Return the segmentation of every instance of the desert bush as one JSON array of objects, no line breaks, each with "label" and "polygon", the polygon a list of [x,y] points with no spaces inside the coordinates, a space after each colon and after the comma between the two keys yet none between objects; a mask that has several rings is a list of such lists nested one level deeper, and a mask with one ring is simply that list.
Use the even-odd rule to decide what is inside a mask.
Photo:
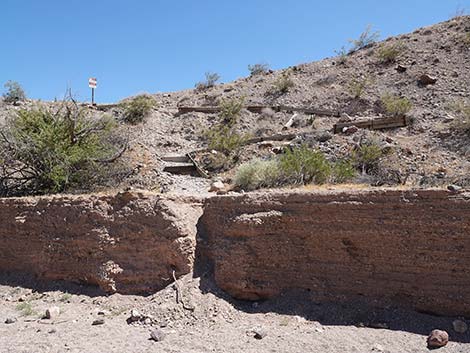
[{"label": "desert bush", "polygon": [[348,159],[337,160],[332,166],[331,182],[337,184],[343,183],[350,180],[356,176],[356,170],[352,162]]},{"label": "desert bush", "polygon": [[462,36],[462,40],[463,44],[467,46],[470,45],[470,32],[467,33],[466,33]]},{"label": "desert bush", "polygon": [[406,49],[406,47],[402,42],[398,41],[397,42],[390,44],[382,44],[377,50],[376,55],[379,61],[380,62],[384,64],[388,64],[396,62],[396,61],[403,53]]},{"label": "desert bush", "polygon": [[355,165],[363,174],[372,172],[377,170],[378,164],[383,155],[382,149],[380,147],[377,142],[371,141],[367,141],[359,145],[357,149],[353,151],[352,156],[352,160]]},{"label": "desert bush", "polygon": [[454,130],[458,132],[462,132],[470,135],[470,103],[463,101],[457,101],[450,105],[450,107],[456,115],[456,119],[453,122],[452,126]]},{"label": "desert bush", "polygon": [[347,55],[348,53],[344,45],[340,50],[336,50],[334,51],[337,56],[338,59],[337,62],[339,65],[343,65],[346,64],[347,60]]},{"label": "desert bush", "polygon": [[410,100],[405,97],[400,97],[389,93],[381,96],[381,102],[383,106],[386,115],[395,117],[404,116],[412,109],[412,104]]},{"label": "desert bush", "polygon": [[265,63],[259,63],[252,65],[248,65],[248,69],[250,73],[250,76],[254,76],[259,75],[266,73],[269,69],[269,65]]},{"label": "desert bush", "polygon": [[277,186],[281,180],[281,173],[279,168],[279,164],[277,160],[262,160],[256,159],[241,165],[237,170],[234,180],[235,186],[247,191],[255,190],[261,188],[268,188]]},{"label": "desert bush", "polygon": [[338,183],[342,183],[353,178],[356,174],[355,168],[349,160],[340,160],[333,163],[327,160],[324,154],[318,150],[312,149],[305,145],[291,149],[285,152],[286,153],[272,160],[261,160],[257,159],[244,164],[238,168],[234,181],[235,185],[245,190],[250,190],[280,186],[285,185],[299,185],[311,183],[319,184],[323,184],[327,182]]},{"label": "desert bush", "polygon": [[312,149],[305,145],[300,146],[300,147],[289,150],[279,158],[279,166],[282,173],[288,184],[304,184],[311,183],[322,184],[326,182],[331,174],[331,166],[325,156],[321,151]]},{"label": "desert bush", "polygon": [[376,43],[380,36],[380,32],[376,31],[372,33],[372,26],[368,25],[365,31],[361,33],[361,34],[358,39],[350,39],[349,42],[350,42],[352,46],[349,52],[352,53]]},{"label": "desert bush", "polygon": [[237,152],[247,139],[247,136],[241,134],[235,131],[232,127],[221,124],[217,124],[206,132],[206,136],[208,143],[209,148],[223,153],[227,155],[232,153]]},{"label": "desert bush", "polygon": [[156,105],[155,99],[153,97],[146,95],[139,95],[127,101],[121,103],[120,105],[124,112],[123,115],[123,119],[126,123],[133,124],[137,124],[145,120],[145,119]]},{"label": "desert bush", "polygon": [[294,85],[295,85],[293,81],[290,77],[290,73],[286,72],[282,73],[273,83],[272,92],[276,94],[284,94],[288,92],[290,88],[294,87]]},{"label": "desert bush", "polygon": [[106,179],[110,170],[109,165],[120,157],[125,149],[126,143],[113,135],[112,131],[115,124],[113,119],[109,117],[94,118],[87,115],[87,111],[79,108],[75,103],[67,101],[56,111],[44,108],[35,108],[31,110],[21,110],[8,120],[0,135],[0,196],[58,193],[78,189],[90,189],[93,185]]},{"label": "desert bush", "polygon": [[348,86],[348,90],[351,95],[356,99],[358,99],[362,97],[364,93],[371,83],[370,79],[366,77],[365,78],[363,77],[364,78],[355,79],[350,82]]},{"label": "desert bush", "polygon": [[10,103],[15,103],[19,101],[23,101],[26,100],[26,95],[23,89],[19,83],[14,81],[7,81],[4,85],[6,91],[3,95],[3,98],[5,102]]},{"label": "desert bush", "polygon": [[220,75],[216,73],[210,72],[206,72],[205,75],[205,81],[198,82],[195,86],[197,90],[205,90],[215,86],[215,85],[220,79]]},{"label": "desert bush", "polygon": [[229,126],[229,127],[233,127],[236,123],[244,106],[244,102],[245,100],[243,96],[242,98],[224,99],[219,104],[220,111],[219,116],[222,120],[222,122]]}]

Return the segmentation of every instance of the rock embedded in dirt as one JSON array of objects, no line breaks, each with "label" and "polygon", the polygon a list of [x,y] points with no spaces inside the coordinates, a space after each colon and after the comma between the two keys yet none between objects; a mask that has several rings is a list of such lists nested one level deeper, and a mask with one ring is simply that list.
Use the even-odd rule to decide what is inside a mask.
[{"label": "rock embedded in dirt", "polygon": [[455,332],[463,334],[463,333],[467,332],[468,328],[468,325],[463,320],[457,319],[458,320],[454,320],[452,324]]},{"label": "rock embedded in dirt", "polygon": [[60,314],[60,308],[58,307],[51,307],[47,309],[46,308],[45,317],[47,319],[56,319]]},{"label": "rock embedded in dirt", "polygon": [[134,309],[132,309],[130,315],[130,316],[127,320],[128,323],[131,323],[139,321],[142,319],[142,315],[141,314],[138,310]]},{"label": "rock embedded in dirt", "polygon": [[210,192],[215,192],[224,191],[225,189],[225,184],[221,181],[216,181],[212,183],[210,188],[209,191]]},{"label": "rock embedded in dirt", "polygon": [[347,135],[351,135],[357,132],[358,130],[359,132],[359,128],[355,126],[350,126],[348,127],[344,127],[342,131],[343,133]]},{"label": "rock embedded in dirt", "polygon": [[422,74],[418,79],[418,84],[425,86],[434,84],[437,82],[437,78],[429,75],[427,74]]},{"label": "rock embedded in dirt", "polygon": [[103,325],[105,322],[106,321],[102,318],[101,318],[94,320],[92,323],[93,326],[99,325]]},{"label": "rock embedded in dirt", "polygon": [[161,330],[159,329],[155,329],[150,332],[150,338],[155,341],[158,342],[162,341],[165,337],[165,333]]},{"label": "rock embedded in dirt", "polygon": [[255,329],[253,330],[254,336],[254,338],[260,340],[266,337],[267,335],[267,331],[263,329]]},{"label": "rock embedded in dirt", "polygon": [[10,317],[5,320],[5,324],[12,324],[16,322],[17,322],[17,318],[11,317]]},{"label": "rock embedded in dirt", "polygon": [[449,340],[449,336],[447,332],[442,330],[437,330],[437,329],[432,331],[428,337],[427,342],[429,348],[436,348],[443,347],[447,344]]},{"label": "rock embedded in dirt", "polygon": [[462,188],[462,187],[455,185],[449,185],[448,184],[447,189],[452,192],[457,192],[463,189]]}]

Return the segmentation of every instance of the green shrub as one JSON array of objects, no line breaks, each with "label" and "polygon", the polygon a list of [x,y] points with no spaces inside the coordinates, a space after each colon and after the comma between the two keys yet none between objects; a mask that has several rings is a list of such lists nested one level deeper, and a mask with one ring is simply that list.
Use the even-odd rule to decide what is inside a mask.
[{"label": "green shrub", "polygon": [[290,73],[286,72],[280,75],[273,83],[272,92],[278,94],[284,94],[288,92],[290,88],[294,87],[294,85],[295,85],[293,81],[290,77]]},{"label": "green shrub", "polygon": [[304,184],[311,183],[322,184],[326,182],[331,174],[331,166],[324,154],[320,151],[312,149],[305,145],[300,146],[300,147],[289,150],[279,158],[279,166],[282,173],[288,184]]},{"label": "green shrub", "polygon": [[386,94],[381,97],[381,101],[386,115],[396,117],[404,117],[412,108],[412,104],[410,100],[404,97],[400,97],[392,94]]},{"label": "green shrub", "polygon": [[254,76],[259,75],[266,73],[269,69],[269,65],[265,63],[259,63],[252,65],[248,65],[248,69],[250,72],[250,76]]},{"label": "green shrub", "polygon": [[206,132],[206,136],[208,141],[209,148],[223,153],[227,155],[237,151],[243,145],[247,138],[247,137],[236,132],[232,127],[221,124],[217,124]]},{"label": "green shrub", "polygon": [[361,34],[358,39],[350,39],[349,42],[350,42],[352,46],[349,52],[352,53],[364,48],[365,48],[375,43],[379,39],[380,35],[379,31],[373,32],[372,31],[372,26],[368,25],[365,31],[361,33]]},{"label": "green shrub", "polygon": [[21,314],[21,316],[31,316],[37,314],[35,310],[33,308],[30,302],[22,302],[18,304],[17,303],[16,310],[19,311]]},{"label": "green shrub", "polygon": [[23,101],[26,100],[26,95],[23,89],[19,83],[14,81],[9,81],[4,84],[4,86],[7,90],[3,95],[4,101],[8,103],[15,103],[19,101]]},{"label": "green shrub", "polygon": [[233,127],[236,123],[244,106],[244,99],[243,97],[239,99],[235,98],[222,100],[219,105],[220,111],[219,115],[223,122],[230,127]]},{"label": "green shrub", "polygon": [[215,86],[215,85],[220,79],[220,75],[216,73],[210,72],[206,72],[205,75],[205,81],[198,82],[195,86],[197,90],[205,90]]},{"label": "green shrub", "polygon": [[465,46],[469,46],[470,44],[470,32],[467,33],[462,36],[462,41]]},{"label": "green shrub", "polygon": [[346,160],[341,160],[334,163],[329,162],[321,151],[312,149],[305,145],[289,150],[284,154],[272,160],[263,161],[257,159],[244,164],[239,167],[236,173],[234,181],[236,186],[248,191],[262,188],[266,188],[287,185],[299,185],[311,183],[322,184],[327,182],[338,183],[342,183],[354,177],[356,172],[352,163]]},{"label": "green shrub", "polygon": [[106,179],[110,163],[118,159],[126,147],[119,139],[113,137],[112,130],[115,125],[114,121],[108,117],[103,117],[98,119],[88,116],[85,110],[78,108],[73,102],[64,102],[60,109],[54,111],[43,108],[36,108],[32,110],[20,110],[8,121],[0,136],[0,196],[5,196],[54,193],[68,191],[74,189],[90,189],[93,184]]},{"label": "green shrub", "polygon": [[357,99],[361,98],[371,82],[368,78],[362,78],[358,79],[355,79],[350,82],[348,86],[349,93],[356,99]]},{"label": "green shrub", "polygon": [[369,141],[363,144],[362,144],[354,151],[352,155],[352,159],[357,168],[361,170],[363,174],[370,172],[377,169],[379,162],[383,155],[382,150],[378,144],[372,141]]},{"label": "green shrub", "polygon": [[464,101],[458,101],[454,103],[449,107],[456,113],[456,118],[453,122],[452,126],[455,131],[470,134],[470,104]]},{"label": "green shrub", "polygon": [[406,50],[406,47],[402,42],[398,41],[397,42],[390,44],[382,44],[378,49],[376,55],[379,61],[384,64],[388,64],[396,62],[400,55],[402,55],[405,50]]},{"label": "green shrub", "polygon": [[349,180],[350,180],[356,176],[356,170],[353,164],[350,160],[339,160],[332,165],[332,172],[331,181],[334,183],[338,184],[343,183]]},{"label": "green shrub", "polygon": [[153,97],[146,95],[140,95],[136,97],[124,102],[120,104],[121,107],[124,111],[123,118],[126,123],[133,124],[137,124],[143,121],[150,113],[154,109],[156,105],[155,99]]},{"label": "green shrub", "polygon": [[280,184],[281,178],[281,173],[279,168],[279,164],[277,160],[262,160],[256,159],[241,165],[237,170],[234,180],[234,185],[246,191],[257,190],[255,189],[274,187]]}]

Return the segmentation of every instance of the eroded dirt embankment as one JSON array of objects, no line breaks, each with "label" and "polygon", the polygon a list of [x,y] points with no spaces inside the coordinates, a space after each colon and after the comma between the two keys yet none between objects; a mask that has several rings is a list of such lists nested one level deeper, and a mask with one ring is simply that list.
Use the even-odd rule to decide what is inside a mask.
[{"label": "eroded dirt embankment", "polygon": [[470,193],[455,193],[439,190],[376,190],[362,191],[269,192],[240,195],[218,196],[206,199],[202,210],[202,201],[196,198],[142,193],[120,193],[116,195],[95,195],[0,199],[0,271],[32,274],[41,279],[74,281],[97,285],[107,292],[134,293],[151,293],[164,287],[176,277],[192,272],[194,260],[199,264],[209,263],[213,268],[217,285],[235,298],[254,300],[274,297],[291,289],[309,291],[315,301],[348,301],[358,299],[381,305],[392,304],[445,315],[470,315]]},{"label": "eroded dirt embankment", "polygon": [[172,281],[173,269],[177,277],[190,272],[193,266],[196,229],[196,223],[201,214],[201,205],[198,200],[188,198],[182,199],[143,193],[120,193],[116,195],[61,196],[11,199],[0,199],[0,272],[12,271],[36,275],[39,279],[54,280],[64,280],[97,285],[107,292],[136,293],[148,293],[162,288]]},{"label": "eroded dirt embankment", "polygon": [[199,245],[203,248],[201,252],[211,260],[217,284],[235,298],[254,300],[274,297],[287,290],[298,289],[309,291],[317,301],[343,301],[364,299],[379,305],[394,304],[445,315],[470,315],[470,194],[432,190],[422,191],[391,191],[335,192],[312,193],[302,192],[281,192],[214,197],[207,201],[199,226]]}]

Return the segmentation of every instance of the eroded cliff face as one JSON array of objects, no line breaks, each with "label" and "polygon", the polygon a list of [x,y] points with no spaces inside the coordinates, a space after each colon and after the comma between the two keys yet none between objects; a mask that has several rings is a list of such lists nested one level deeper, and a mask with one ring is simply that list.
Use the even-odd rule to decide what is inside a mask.
[{"label": "eroded cliff face", "polygon": [[33,274],[42,279],[74,281],[97,285],[107,292],[136,293],[149,293],[162,288],[172,281],[173,271],[177,277],[191,271],[194,259],[196,224],[201,214],[201,203],[196,199],[181,198],[142,193],[120,193],[116,195],[95,195],[0,199],[0,271],[15,271]]},{"label": "eroded cliff face", "polygon": [[316,300],[337,301],[365,299],[380,305],[394,304],[445,315],[470,315],[470,193],[452,194],[446,191],[430,190],[421,191],[377,190],[378,191],[280,192],[213,197],[206,202],[203,216],[200,221],[198,245],[212,263],[217,284],[235,298],[254,300],[272,297],[291,289],[308,290]]}]

